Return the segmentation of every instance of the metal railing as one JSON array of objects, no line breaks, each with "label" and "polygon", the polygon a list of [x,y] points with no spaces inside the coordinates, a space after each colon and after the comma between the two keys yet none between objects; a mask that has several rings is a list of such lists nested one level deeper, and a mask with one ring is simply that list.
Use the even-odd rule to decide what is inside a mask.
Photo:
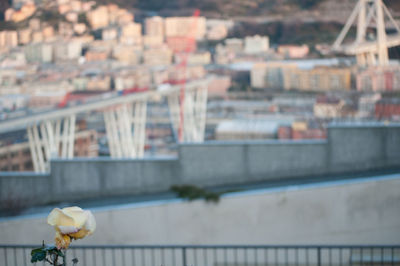
[{"label": "metal railing", "polygon": [[[270,265],[274,266],[283,265],[287,266],[300,265],[314,266],[352,265],[356,266],[367,265],[400,265],[400,246],[376,245],[348,246],[336,245],[332,246],[324,245],[213,245],[112,245],[78,246],[72,245],[67,252],[67,265],[72,265],[71,259],[78,258],[78,265],[87,266],[123,266],[127,265],[150,266],[243,266]],[[30,250],[39,246],[29,245],[0,245],[0,266],[13,266],[30,265]],[[43,263],[37,263],[38,266]]]}]

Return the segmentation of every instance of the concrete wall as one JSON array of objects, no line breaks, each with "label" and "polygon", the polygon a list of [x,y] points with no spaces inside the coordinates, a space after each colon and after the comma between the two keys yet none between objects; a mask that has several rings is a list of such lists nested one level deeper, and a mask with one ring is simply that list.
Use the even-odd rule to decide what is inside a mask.
[{"label": "concrete wall", "polygon": [[[218,204],[207,203],[202,200],[191,202],[184,202],[180,200],[170,200],[161,202],[137,203],[93,209],[97,224],[97,229],[94,235],[72,244],[241,244],[399,244],[400,234],[400,174],[388,176],[344,181],[328,182],[317,185],[308,185],[226,194]],[[49,243],[53,243],[54,229],[46,223],[47,212],[31,217],[23,217],[0,219],[0,244],[24,244],[41,243],[42,239]]]},{"label": "concrete wall", "polygon": [[184,144],[179,146],[178,158],[162,159],[116,160],[108,158],[61,160],[56,160],[51,163],[51,173],[47,175],[36,175],[0,174],[1,189],[0,202],[6,202],[11,196],[31,205],[80,199],[122,195],[133,195],[166,191],[174,184],[192,184],[202,186],[228,185],[252,182],[327,175],[400,167],[400,125],[383,126],[379,125],[335,126],[329,128],[327,141],[258,141],[236,142],[208,142],[200,144]]}]

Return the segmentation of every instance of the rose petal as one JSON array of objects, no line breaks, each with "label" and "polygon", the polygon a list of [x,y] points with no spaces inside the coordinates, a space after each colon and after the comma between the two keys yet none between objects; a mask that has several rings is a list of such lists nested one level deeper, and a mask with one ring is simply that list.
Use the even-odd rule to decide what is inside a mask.
[{"label": "rose petal", "polygon": [[59,208],[54,208],[48,216],[47,221],[47,223],[53,226],[74,226],[75,224],[74,219],[60,210]]},{"label": "rose petal", "polygon": [[79,231],[79,228],[77,228],[73,226],[58,226],[59,229],[62,234],[68,234],[75,233]]},{"label": "rose petal", "polygon": [[95,231],[96,227],[96,222],[94,216],[90,211],[86,211],[87,213],[88,218],[87,219],[84,225],[84,228],[89,231],[90,235],[91,234]]},{"label": "rose petal", "polygon": [[86,221],[88,217],[87,213],[80,208],[78,207],[71,207],[67,208],[61,209],[63,210],[61,211],[74,219],[74,226],[78,228],[82,228]]}]

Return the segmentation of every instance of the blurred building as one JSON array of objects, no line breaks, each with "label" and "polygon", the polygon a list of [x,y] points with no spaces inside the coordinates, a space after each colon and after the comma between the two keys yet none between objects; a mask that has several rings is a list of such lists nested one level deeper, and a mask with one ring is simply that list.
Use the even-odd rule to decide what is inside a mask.
[{"label": "blurred building", "polygon": [[107,75],[97,75],[88,79],[86,87],[87,90],[96,91],[109,91],[111,88],[111,77]]},{"label": "blurred building", "polygon": [[18,31],[18,43],[22,45],[25,45],[30,43],[31,41],[31,37],[32,33],[31,29],[27,28],[26,28]]},{"label": "blurred building", "polygon": [[316,118],[327,119],[337,118],[342,117],[342,112],[345,105],[345,102],[341,99],[334,97],[322,96],[318,96],[314,105],[314,115]]},{"label": "blurred building", "polygon": [[174,37],[184,37],[193,38],[197,40],[201,40],[204,39],[206,32],[206,17],[166,17],[165,20],[165,35],[167,38]]},{"label": "blurred building", "polygon": [[207,31],[206,36],[208,40],[212,40],[215,41],[225,39],[228,35],[229,28],[233,27],[233,21],[226,20],[208,19],[206,21],[206,29]]},{"label": "blurred building", "polygon": [[37,91],[35,92],[30,96],[28,106],[29,104],[29,108],[35,108],[52,107],[56,107],[58,103],[62,101],[67,92],[62,90],[60,91]]},{"label": "blurred building", "polygon": [[243,39],[235,38],[229,38],[231,39],[226,39],[224,43],[225,43],[225,48],[229,51],[231,51],[235,53],[239,53],[243,52],[244,47],[244,43]]},{"label": "blurred building", "polygon": [[238,140],[261,139],[275,139],[280,125],[286,125],[290,121],[281,121],[258,119],[248,119],[246,120],[232,120],[220,122],[217,126],[215,132],[215,138],[218,140]]},{"label": "blurred building", "polygon": [[282,62],[276,61],[278,62],[258,63],[254,65],[251,71],[251,85],[256,88],[260,88],[283,89],[287,90],[291,89],[309,91],[352,90],[352,77],[353,69],[350,67],[331,67],[319,66],[309,69],[305,69],[299,68],[297,64],[283,61]]},{"label": "blurred building", "polygon": [[59,61],[78,59],[82,54],[82,44],[80,41],[76,41],[70,40],[72,41],[65,41],[56,42],[53,44],[54,50],[54,59],[57,60],[61,60]]},{"label": "blurred building", "polygon": [[210,52],[206,51],[204,52],[198,52],[186,54],[175,54],[174,59],[175,57],[175,63],[181,63],[185,58],[188,65],[203,65],[210,64],[211,62],[211,56]]},{"label": "blurred building", "polygon": [[244,52],[247,54],[255,54],[264,53],[268,51],[269,49],[269,38],[266,36],[262,36],[257,35],[253,36],[249,36],[244,39]]},{"label": "blurred building", "polygon": [[164,38],[164,20],[162,17],[156,16],[154,17],[146,18],[145,21],[145,31],[147,36],[155,36]]},{"label": "blurred building", "polygon": [[26,95],[16,94],[10,94],[6,95],[0,96],[0,112],[17,110],[18,109],[24,108],[26,107],[28,102],[28,98]]},{"label": "blurred building", "polygon": [[197,50],[197,46],[196,42],[192,39],[184,37],[178,37],[174,36],[176,37],[167,37],[166,39],[166,43],[169,48],[170,49],[175,53],[183,53],[181,52],[191,53]]},{"label": "blurred building", "polygon": [[269,62],[267,63],[258,63],[253,66],[250,73],[251,86],[255,88],[262,89],[283,89],[287,90],[291,88],[291,84],[290,75],[293,71],[297,70],[297,65],[292,63],[274,62]]},{"label": "blurred building", "polygon": [[208,96],[211,97],[225,97],[228,90],[231,86],[231,77],[228,75],[222,75],[224,76],[218,75],[213,75],[209,84],[208,89]]},{"label": "blurred building", "polygon": [[173,54],[171,50],[167,47],[163,46],[163,47],[152,49],[145,50],[143,53],[143,63],[146,65],[152,66],[163,65],[170,65],[172,62]]},{"label": "blurred building", "polygon": [[299,46],[300,45],[280,45],[277,50],[278,53],[282,55],[286,58],[288,59],[292,58],[294,59],[299,58],[303,58],[307,56],[309,52],[309,48],[307,45],[303,45]]},{"label": "blurred building", "polygon": [[85,54],[85,58],[87,62],[98,61],[102,61],[107,60],[109,56],[109,52],[107,48],[101,47],[89,47],[91,48],[87,50]]},{"label": "blurred building", "polygon": [[400,90],[400,65],[391,65],[384,67],[371,67],[364,69],[358,69],[356,73],[356,87],[358,91],[389,91]]},{"label": "blurred building", "polygon": [[291,126],[280,126],[278,130],[278,139],[291,139],[295,140],[308,139],[326,139],[327,135],[326,129],[320,128],[310,128],[306,122],[293,122]]},{"label": "blurred building", "polygon": [[122,25],[120,40],[119,38],[120,43],[128,45],[142,46],[143,41],[142,40],[142,28],[141,24],[132,22],[123,26]]},{"label": "blurred building", "polygon": [[92,29],[96,30],[107,26],[109,25],[109,14],[107,6],[98,6],[97,8],[88,12],[86,16],[89,23]]},{"label": "blurred building", "polygon": [[31,63],[48,63],[53,61],[53,47],[51,44],[43,43],[34,43],[36,44],[32,44],[25,46],[24,45],[24,50],[25,56],[27,61]]},{"label": "blurred building", "polygon": [[102,30],[102,40],[106,41],[111,40],[116,40],[118,37],[118,28],[116,27],[108,27],[103,29]]},{"label": "blurred building", "polygon": [[113,48],[112,55],[113,58],[118,61],[129,65],[136,65],[140,63],[141,61],[141,51],[138,51],[134,49],[129,45],[118,45]]},{"label": "blurred building", "polygon": [[400,121],[400,98],[383,98],[376,102],[375,107],[375,117],[378,119],[393,119],[397,121]]},{"label": "blurred building", "polygon": [[14,47],[18,45],[18,35],[17,31],[0,31],[0,47]]},{"label": "blurred building", "polygon": [[143,44],[145,49],[148,48],[156,48],[161,46],[165,43],[164,42],[163,36],[151,35],[144,35],[143,38]]}]

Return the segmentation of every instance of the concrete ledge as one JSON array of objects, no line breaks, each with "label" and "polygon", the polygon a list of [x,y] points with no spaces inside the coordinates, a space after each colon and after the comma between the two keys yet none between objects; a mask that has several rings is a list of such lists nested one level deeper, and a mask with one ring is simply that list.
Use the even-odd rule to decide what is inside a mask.
[{"label": "concrete ledge", "polygon": [[310,177],[315,176],[330,176],[345,173],[351,173],[400,168],[400,125],[375,124],[335,125],[329,127],[327,140],[285,141],[274,140],[262,141],[215,141],[200,143],[183,144],[178,146],[178,157],[171,157],[136,159],[86,158],[78,158],[71,160],[52,160],[51,165],[51,173],[42,175],[27,173],[0,173],[0,202],[8,202],[12,196],[33,205],[64,201],[71,201],[92,198],[129,195],[136,195],[168,191],[171,185],[190,184],[201,186],[220,186]]}]

